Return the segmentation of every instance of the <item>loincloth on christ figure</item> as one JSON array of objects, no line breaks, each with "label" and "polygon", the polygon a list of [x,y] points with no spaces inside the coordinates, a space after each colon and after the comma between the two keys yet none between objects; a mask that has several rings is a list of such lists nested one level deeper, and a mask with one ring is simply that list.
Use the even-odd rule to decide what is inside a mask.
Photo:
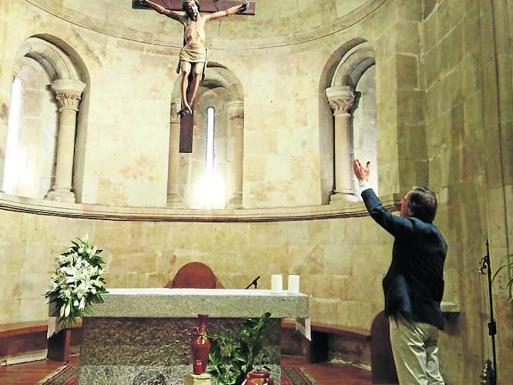
[{"label": "loincloth on christ figure", "polygon": [[204,78],[207,65],[208,53],[208,48],[201,48],[193,49],[185,47],[182,47],[179,56],[179,60],[176,72],[179,74],[182,68],[181,67],[182,62],[192,63],[203,63],[202,79]]}]

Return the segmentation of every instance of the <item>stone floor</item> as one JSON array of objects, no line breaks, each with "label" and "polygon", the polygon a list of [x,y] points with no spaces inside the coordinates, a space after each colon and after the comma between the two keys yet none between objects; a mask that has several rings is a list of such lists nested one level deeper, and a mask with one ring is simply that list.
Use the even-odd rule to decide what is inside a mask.
[{"label": "stone floor", "polygon": [[[298,366],[306,368],[317,381],[319,385],[372,385],[371,378],[369,371],[353,367],[331,364],[327,363],[323,364],[308,364],[300,357],[283,356],[281,361],[283,366]],[[49,361],[38,361],[38,362],[0,367],[0,384],[5,385],[35,385],[46,376],[61,365],[61,362]],[[73,361],[79,360],[77,356],[74,356]]]}]

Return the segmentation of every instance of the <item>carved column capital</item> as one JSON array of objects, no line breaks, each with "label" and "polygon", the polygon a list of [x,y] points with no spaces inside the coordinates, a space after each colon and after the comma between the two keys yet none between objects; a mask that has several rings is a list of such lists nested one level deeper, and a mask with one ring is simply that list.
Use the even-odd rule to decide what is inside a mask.
[{"label": "carved column capital", "polygon": [[334,86],[326,89],[326,93],[330,107],[332,108],[334,116],[341,115],[349,115],[349,111],[353,104],[355,99],[355,95],[352,88],[348,86]]},{"label": "carved column capital", "polygon": [[234,125],[242,125],[244,121],[244,114],[243,112],[239,112],[237,113],[233,113],[229,115],[229,118],[231,122],[233,122]]},{"label": "carved column capital", "polygon": [[73,80],[64,80],[60,79],[52,83],[52,88],[55,92],[55,96],[59,106],[59,111],[68,110],[78,111],[78,107],[85,84],[79,81]]},{"label": "carved column capital", "polygon": [[233,101],[227,103],[227,107],[226,107],[228,119],[235,125],[242,125],[244,120],[244,103],[241,101]]}]

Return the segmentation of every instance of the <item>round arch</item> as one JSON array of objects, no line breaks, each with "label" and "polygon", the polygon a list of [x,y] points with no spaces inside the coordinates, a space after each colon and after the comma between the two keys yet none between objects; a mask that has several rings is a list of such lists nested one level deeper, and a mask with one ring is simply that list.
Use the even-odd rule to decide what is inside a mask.
[{"label": "round arch", "polygon": [[41,67],[48,77],[54,97],[54,101],[57,105],[58,116],[55,118],[59,125],[56,146],[55,168],[53,172],[54,183],[49,190],[45,197],[57,201],[75,202],[82,192],[84,163],[85,155],[81,152],[75,152],[75,147],[85,151],[85,146],[81,145],[85,140],[85,119],[88,102],[88,92],[84,92],[89,80],[88,72],[84,63],[70,45],[58,38],[50,35],[35,35],[26,39],[17,51],[15,64],[13,70],[13,79],[24,68],[29,58]]},{"label": "round arch", "polygon": [[374,51],[368,42],[362,38],[355,38],[342,45],[329,58],[322,72],[320,84],[319,125],[321,130],[320,137],[320,145],[329,151],[321,151],[322,157],[321,183],[323,204],[337,199],[354,200],[355,188],[351,171],[351,162],[354,156],[353,112],[358,106],[359,99],[356,90],[359,81],[369,68],[375,65]]},{"label": "round arch", "polygon": [[67,54],[57,46],[47,41],[37,37],[29,37],[24,43],[17,53],[17,63],[24,57],[29,57],[40,63],[53,81],[61,79],[62,80],[68,80],[81,81],[75,65]]},{"label": "round arch", "polygon": [[331,81],[331,86],[348,86],[355,89],[361,77],[366,70],[375,65],[375,61],[374,52],[367,42],[364,42],[354,47],[343,56],[336,69]]},{"label": "round arch", "polygon": [[[244,94],[242,84],[232,71],[218,63],[210,62],[207,67],[204,78],[201,83],[196,97],[194,117],[193,123],[193,143],[192,154],[178,153],[178,144],[182,121],[176,112],[180,110],[181,98],[181,76],[175,81],[172,92],[171,105],[171,116],[168,182],[168,206],[175,207],[191,207],[242,208],[242,182],[243,152],[244,140],[243,136],[244,118]],[[206,104],[210,103],[215,109],[215,125],[216,134],[214,138],[216,153],[215,159],[217,172],[209,178],[215,178],[215,185],[217,186],[216,203],[208,202],[203,202],[205,195],[201,191],[207,177],[204,172],[204,163],[206,158],[203,150],[207,143],[206,132],[201,126],[207,124]]]}]

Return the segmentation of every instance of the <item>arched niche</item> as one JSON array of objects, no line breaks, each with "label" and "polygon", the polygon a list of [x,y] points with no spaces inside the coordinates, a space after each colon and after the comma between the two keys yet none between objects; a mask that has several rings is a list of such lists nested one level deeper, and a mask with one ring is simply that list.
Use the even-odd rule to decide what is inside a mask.
[{"label": "arched niche", "polygon": [[[168,185],[168,206],[173,207],[198,208],[242,208],[243,137],[244,115],[243,90],[241,83],[229,69],[216,63],[209,63],[197,94],[194,108],[193,141],[192,153],[179,153],[180,118],[177,113],[180,109],[180,78],[176,82],[172,93]],[[208,121],[209,117],[207,111],[210,107],[213,111],[214,132],[213,137],[213,171],[207,167]]]},{"label": "arched niche", "polygon": [[[76,62],[71,59],[77,57],[76,53],[65,52],[57,43],[62,42],[57,38],[52,38],[53,42],[45,40],[42,36],[34,36],[27,39],[19,49],[16,56],[16,63],[13,69],[13,83],[10,116],[7,139],[3,186],[7,193],[41,199],[45,198],[58,201],[75,202],[76,178],[73,167],[77,167],[75,148],[80,142],[76,140],[77,127],[83,120],[79,116],[80,105],[86,84],[84,82],[87,72],[81,61]],[[24,159],[25,170],[19,170],[20,158]]]},{"label": "arched niche", "polygon": [[339,48],[330,58],[323,71],[321,80],[322,96],[320,115],[321,123],[321,144],[333,151],[323,157],[322,164],[327,169],[323,173],[323,201],[350,200],[355,200],[357,189],[351,164],[355,158],[359,158],[363,161],[369,161],[373,164],[372,185],[377,188],[376,111],[375,72],[372,68],[375,66],[374,51],[364,39],[353,39]]}]

